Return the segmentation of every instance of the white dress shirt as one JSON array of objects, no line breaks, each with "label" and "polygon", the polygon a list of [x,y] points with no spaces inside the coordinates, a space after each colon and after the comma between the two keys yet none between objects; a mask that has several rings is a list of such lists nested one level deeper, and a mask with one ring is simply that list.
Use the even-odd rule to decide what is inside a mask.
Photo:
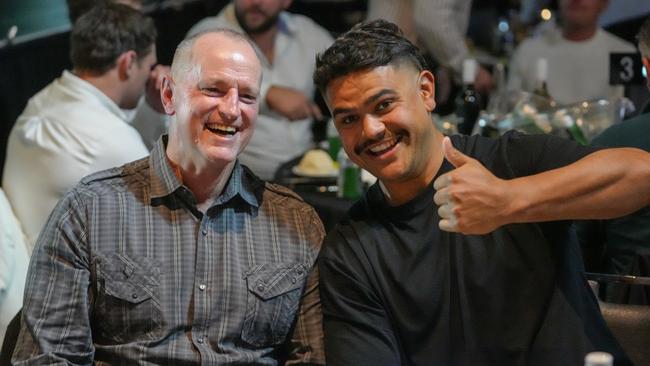
[{"label": "white dress shirt", "polygon": [[[315,67],[315,56],[331,45],[333,39],[327,31],[309,18],[301,15],[282,12],[279,17],[279,31],[275,39],[275,57],[272,65],[256,46],[257,53],[262,62],[263,76],[260,98],[260,110],[253,136],[249,144],[239,157],[240,161],[249,167],[260,177],[267,180],[272,179],[279,165],[301,154],[312,146],[311,119],[291,121],[270,109],[265,102],[267,90],[273,85],[292,88],[300,91],[310,98],[314,95],[313,74]],[[188,36],[207,30],[221,27],[235,30],[244,33],[236,19],[232,2],[224,8],[217,16],[203,19],[190,29]]]},{"label": "white dress shirt", "polygon": [[15,217],[11,207],[4,193],[0,188],[0,340],[3,340],[7,326],[12,319],[21,308],[23,293],[29,260],[29,255],[24,234],[19,223]]},{"label": "white dress shirt", "polygon": [[508,90],[521,90],[532,92],[537,87],[536,74],[536,67],[538,58],[546,58],[548,66],[547,88],[550,95],[561,105],[576,103],[581,101],[612,97],[623,96],[623,86],[609,86],[609,54],[613,52],[635,52],[634,46],[600,28],[591,39],[580,42],[566,40],[562,35],[560,29],[552,29],[537,37],[525,40],[516,50],[510,62],[508,85]]},{"label": "white dress shirt", "polygon": [[9,136],[2,185],[18,219],[24,228],[28,242],[32,246],[51,211],[64,193],[86,175],[101,170],[120,165],[148,155],[148,150],[137,130],[128,123],[126,114],[110,99],[98,89],[68,71],[64,71],[62,75],[30,99],[24,111],[18,118]]},{"label": "white dress shirt", "polygon": [[382,18],[397,24],[411,41],[416,41],[429,51],[432,56],[443,65],[454,70],[459,76],[462,70],[462,63],[469,53],[465,40],[465,36],[468,28],[472,0],[405,0],[401,1],[389,0],[369,0],[368,5],[367,19],[372,20]]}]

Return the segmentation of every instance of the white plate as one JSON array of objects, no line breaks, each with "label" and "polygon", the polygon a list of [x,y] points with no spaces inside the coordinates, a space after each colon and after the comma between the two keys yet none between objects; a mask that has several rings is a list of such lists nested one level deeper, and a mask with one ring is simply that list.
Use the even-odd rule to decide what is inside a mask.
[{"label": "white plate", "polygon": [[315,173],[317,174],[311,173],[303,172],[298,165],[297,165],[292,168],[292,173],[298,176],[316,178],[334,178],[338,176],[338,172],[337,171],[321,173]]}]

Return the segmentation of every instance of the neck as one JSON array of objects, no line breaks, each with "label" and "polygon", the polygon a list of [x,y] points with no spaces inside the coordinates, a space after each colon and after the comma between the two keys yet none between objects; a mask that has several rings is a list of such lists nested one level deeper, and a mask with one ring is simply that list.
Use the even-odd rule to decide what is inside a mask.
[{"label": "neck", "polygon": [[122,102],[121,92],[118,86],[117,69],[111,69],[103,74],[90,70],[85,70],[73,69],[72,73],[81,79],[89,83],[98,89],[110,99],[119,106],[120,106]]},{"label": "neck", "polygon": [[583,27],[564,27],[562,31],[563,38],[564,38],[570,41],[577,42],[585,41],[592,38],[596,33],[598,28],[594,25],[595,26]]},{"label": "neck", "polygon": [[442,150],[442,141],[444,136],[439,131],[435,130],[431,145],[433,150],[429,155],[431,158],[426,161],[426,165],[423,173],[416,177],[402,181],[380,181],[381,186],[390,206],[397,206],[405,203],[416,197],[426,189],[438,172],[441,167],[444,157]]},{"label": "neck", "polygon": [[269,63],[273,64],[274,54],[275,38],[279,29],[275,26],[262,33],[248,34],[251,39],[258,47],[267,59]]},{"label": "neck", "polygon": [[218,197],[222,192],[235,166],[235,160],[219,167],[206,161],[198,163],[190,158],[193,153],[180,154],[173,146],[170,135],[170,143],[168,143],[166,154],[169,161],[179,179],[194,195],[197,201],[197,205],[201,211],[205,211],[201,207],[208,207],[214,198]]}]

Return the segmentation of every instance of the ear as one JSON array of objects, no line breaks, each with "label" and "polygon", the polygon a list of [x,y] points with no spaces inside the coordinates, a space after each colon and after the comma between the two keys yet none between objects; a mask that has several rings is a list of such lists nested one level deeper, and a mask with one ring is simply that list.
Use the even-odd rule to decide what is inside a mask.
[{"label": "ear", "polygon": [[121,54],[118,58],[116,62],[118,70],[118,74],[119,78],[123,81],[128,79],[132,75],[133,69],[135,65],[137,56],[134,50],[130,50]]},{"label": "ear", "polygon": [[169,74],[166,74],[163,78],[161,89],[161,98],[164,109],[166,114],[170,115],[174,115],[176,111],[173,102],[174,93],[174,89],[175,85]]},{"label": "ear", "polygon": [[426,70],[422,70],[419,75],[418,84],[419,93],[428,111],[431,112],[435,109],[436,105],[435,100],[435,80],[434,76],[430,71]]}]

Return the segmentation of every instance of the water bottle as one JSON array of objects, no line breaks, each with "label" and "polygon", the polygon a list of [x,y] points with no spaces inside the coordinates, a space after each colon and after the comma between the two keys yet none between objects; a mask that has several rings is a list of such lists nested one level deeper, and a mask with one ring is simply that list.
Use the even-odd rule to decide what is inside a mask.
[{"label": "water bottle", "polygon": [[461,120],[458,126],[458,132],[467,135],[471,134],[481,109],[481,103],[479,94],[476,91],[474,87],[474,82],[478,68],[478,63],[473,59],[465,59],[463,62],[463,70],[462,74],[463,84],[463,88],[456,98],[456,113]]},{"label": "water bottle", "polygon": [[339,164],[338,189],[337,196],[341,198],[352,199],[358,199],[361,195],[361,189],[360,168],[353,162],[349,158],[344,149],[340,149],[338,155],[337,160]]}]

